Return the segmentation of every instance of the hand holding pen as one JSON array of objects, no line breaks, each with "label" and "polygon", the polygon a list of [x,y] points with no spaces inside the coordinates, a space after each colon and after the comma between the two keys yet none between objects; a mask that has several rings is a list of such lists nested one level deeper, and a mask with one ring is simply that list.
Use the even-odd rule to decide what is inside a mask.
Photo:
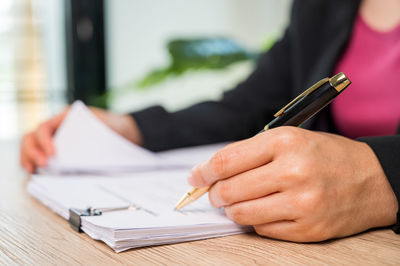
[{"label": "hand holding pen", "polygon": [[[299,126],[326,106],[347,87],[349,86],[351,82],[342,72],[329,79],[327,78],[321,80],[302,93],[275,114],[276,118],[264,127],[259,133],[261,133],[267,130],[280,126]],[[180,209],[194,201],[208,191],[207,187],[196,188],[196,187],[184,195],[180,201],[176,204],[175,209],[179,210]]]},{"label": "hand holding pen", "polygon": [[[396,198],[374,153],[367,144],[332,134],[311,131],[299,128],[283,126],[274,128],[269,123],[268,130],[251,138],[227,146],[216,153],[211,159],[196,166],[191,172],[189,183],[203,193],[208,190],[211,204],[218,208],[224,207],[224,211],[228,217],[239,224],[253,226],[257,233],[268,237],[301,242],[311,242],[350,235],[375,227],[391,225],[396,221],[395,215],[397,208]],[[278,116],[295,109],[296,101],[279,112]]]}]

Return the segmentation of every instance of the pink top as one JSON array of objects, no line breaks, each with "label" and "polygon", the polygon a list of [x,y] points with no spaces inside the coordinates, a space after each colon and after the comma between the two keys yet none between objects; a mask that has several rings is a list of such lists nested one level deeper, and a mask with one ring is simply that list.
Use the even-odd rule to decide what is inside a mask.
[{"label": "pink top", "polygon": [[379,32],[368,26],[362,17],[359,14],[355,22],[353,33],[346,51],[335,69],[335,73],[344,72],[353,83],[345,91],[334,100],[331,107],[334,120],[340,133],[348,137],[353,138],[364,136],[368,136],[391,135],[395,134],[400,121],[400,25],[389,32]]}]

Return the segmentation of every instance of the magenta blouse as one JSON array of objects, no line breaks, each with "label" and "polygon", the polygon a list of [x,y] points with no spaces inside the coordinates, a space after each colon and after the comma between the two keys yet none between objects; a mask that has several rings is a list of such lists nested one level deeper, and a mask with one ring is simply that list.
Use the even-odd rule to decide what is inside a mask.
[{"label": "magenta blouse", "polygon": [[356,138],[364,136],[394,135],[400,121],[400,25],[388,32],[379,32],[371,28],[359,14],[355,22],[352,36],[343,56],[339,61],[334,73],[344,72],[352,82],[352,85],[343,92],[332,104],[332,114],[336,125],[340,133],[351,138]]}]

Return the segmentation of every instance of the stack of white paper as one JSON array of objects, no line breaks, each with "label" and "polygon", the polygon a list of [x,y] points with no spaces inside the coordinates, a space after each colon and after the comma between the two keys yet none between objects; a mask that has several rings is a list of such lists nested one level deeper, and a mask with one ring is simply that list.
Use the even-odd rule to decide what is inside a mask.
[{"label": "stack of white paper", "polygon": [[130,208],[125,210],[105,212],[100,216],[82,217],[82,230],[94,239],[101,240],[118,252],[137,247],[180,242],[242,233],[250,230],[252,228],[240,226],[226,218],[222,210],[217,210],[210,205],[206,196],[188,206],[181,211],[174,211],[174,205],[189,187],[186,183],[186,171],[172,170],[141,173],[134,176],[121,176],[105,177],[87,176],[60,178],[53,176],[34,176],[28,186],[28,190],[31,194],[65,219],[69,218],[69,208],[85,209],[90,206],[94,208],[114,208],[130,206]]},{"label": "stack of white paper", "polygon": [[160,153],[154,153],[144,149],[126,140],[110,129],[91,113],[83,103],[75,102],[57,132],[54,139],[56,154],[50,161],[47,167],[40,170],[41,175],[34,175],[28,185],[28,191],[41,202],[66,219],[69,219],[69,208],[84,210],[89,207],[102,209],[130,207],[124,210],[105,212],[100,216],[82,217],[81,229],[94,239],[101,240],[118,252],[131,248],[209,238],[240,233],[250,230],[252,228],[239,226],[225,217],[222,210],[218,210],[210,206],[207,195],[180,211],[175,211],[174,206],[182,195],[189,189],[186,180],[188,170],[197,163],[204,160],[224,144],[181,149]]}]

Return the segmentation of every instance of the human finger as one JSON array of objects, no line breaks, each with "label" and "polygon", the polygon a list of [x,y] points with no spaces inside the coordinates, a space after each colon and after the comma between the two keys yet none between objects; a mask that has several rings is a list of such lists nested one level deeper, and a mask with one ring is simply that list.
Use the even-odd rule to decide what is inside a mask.
[{"label": "human finger", "polygon": [[49,124],[45,123],[44,123],[35,131],[35,135],[37,142],[38,145],[43,152],[48,156],[50,156],[54,154],[54,150],[52,138],[53,136],[53,129],[50,128]]},{"label": "human finger", "polygon": [[39,148],[38,149],[38,145],[34,136],[32,136],[28,138],[27,137],[25,146],[24,151],[25,156],[28,163],[32,163],[35,166],[45,166],[47,162],[47,157],[43,151]]},{"label": "human finger", "polygon": [[309,224],[304,224],[300,221],[294,220],[284,220],[265,224],[253,226],[256,232],[260,235],[278,239],[296,242],[318,242],[326,240],[333,237],[331,236],[329,228],[325,228],[321,230],[318,226],[314,226]]},{"label": "human finger", "polygon": [[269,223],[256,225],[253,226],[257,234],[268,237],[278,239],[290,241],[302,242],[303,240],[299,238],[298,229],[299,226],[297,222],[293,220],[283,220],[281,221],[277,221]]},{"label": "human finger", "polygon": [[273,151],[271,147],[271,140],[269,132],[265,132],[248,139],[234,145],[229,145],[218,151],[208,160],[195,166],[191,171],[188,180],[189,184],[195,187],[200,187],[209,186],[218,181],[241,173],[260,166],[271,161],[273,156]]},{"label": "human finger", "polygon": [[255,225],[269,223],[282,220],[292,220],[296,218],[296,213],[293,205],[290,200],[290,198],[286,196],[286,193],[274,193],[274,194],[253,200],[245,201],[233,204],[224,208],[225,213],[227,217],[239,224],[246,225]]},{"label": "human finger", "polygon": [[36,134],[37,142],[40,148],[44,151],[47,156],[53,155],[54,153],[53,135],[58,128],[68,112],[69,108],[70,107],[66,107],[62,112],[41,125],[36,132]]},{"label": "human finger", "polygon": [[23,148],[21,148],[20,157],[20,163],[21,165],[27,172],[32,173],[34,169],[33,165],[28,160],[26,156],[26,154],[27,153],[23,152]]},{"label": "human finger", "polygon": [[30,162],[26,161],[23,165],[22,163],[23,168],[29,173],[33,174],[35,169],[33,164]]},{"label": "human finger", "polygon": [[281,191],[285,182],[282,182],[280,176],[281,170],[278,163],[271,162],[271,163],[262,166],[223,180],[217,182],[209,189],[209,197],[212,205],[218,208],[228,205],[231,205],[238,202],[250,200],[266,196]]}]

